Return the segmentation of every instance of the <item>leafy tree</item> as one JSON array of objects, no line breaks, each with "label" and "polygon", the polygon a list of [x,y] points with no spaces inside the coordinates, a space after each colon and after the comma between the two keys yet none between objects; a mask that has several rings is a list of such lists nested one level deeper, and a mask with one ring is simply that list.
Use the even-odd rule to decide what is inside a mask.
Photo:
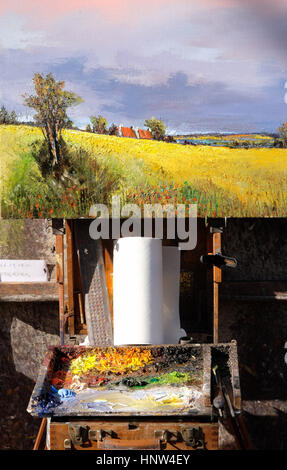
[{"label": "leafy tree", "polygon": [[280,143],[282,144],[282,147],[286,148],[287,146],[287,121],[283,123],[278,129]]},{"label": "leafy tree", "polygon": [[14,110],[9,114],[9,113],[5,107],[6,106],[2,106],[0,110],[0,124],[17,124],[18,122],[17,116]]},{"label": "leafy tree", "polygon": [[24,101],[27,106],[36,110],[35,121],[41,128],[48,147],[50,165],[53,169],[56,165],[61,167],[61,136],[63,128],[70,126],[71,122],[67,115],[67,109],[72,106],[79,104],[83,100],[73,92],[64,90],[65,85],[65,81],[56,81],[51,72],[46,76],[36,73],[33,79],[36,95],[24,95]]},{"label": "leafy tree", "polygon": [[109,131],[109,135],[113,135],[117,136],[119,135],[118,128],[114,123],[110,126]]},{"label": "leafy tree", "polygon": [[107,134],[108,130],[107,129],[107,123],[108,125],[107,119],[100,115],[96,116],[91,116],[90,120],[91,120],[93,131],[94,133],[101,134]]},{"label": "leafy tree", "polygon": [[86,127],[86,132],[91,132],[89,133],[93,132],[90,124],[89,123]]},{"label": "leafy tree", "polygon": [[166,142],[171,143],[176,143],[176,141],[174,137],[170,135],[166,136],[165,135],[164,139]]},{"label": "leafy tree", "polygon": [[12,124],[16,124],[18,123],[18,119],[16,114],[14,110],[10,113],[9,119],[9,123]]},{"label": "leafy tree", "polygon": [[66,129],[72,129],[74,128],[74,124],[73,121],[68,118],[65,126]]},{"label": "leafy tree", "polygon": [[7,110],[6,110],[5,106],[2,106],[0,112],[0,124],[8,124],[9,119],[9,115]]},{"label": "leafy tree", "polygon": [[149,128],[151,132],[154,139],[159,140],[163,140],[165,135],[166,127],[162,120],[151,117],[153,118],[149,119],[146,120],[144,125]]}]

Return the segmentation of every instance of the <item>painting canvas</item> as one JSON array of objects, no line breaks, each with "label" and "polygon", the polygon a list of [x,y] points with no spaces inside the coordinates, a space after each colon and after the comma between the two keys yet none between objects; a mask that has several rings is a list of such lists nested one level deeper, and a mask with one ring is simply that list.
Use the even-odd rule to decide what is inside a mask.
[{"label": "painting canvas", "polygon": [[120,197],[121,203],[197,205],[197,215],[214,217],[233,216],[245,217],[286,216],[287,169],[286,44],[287,5],[285,0],[201,0],[144,0],[65,0],[42,3],[35,0],[1,0],[0,9],[1,38],[0,61],[1,66],[0,123],[1,213],[5,217],[70,217],[89,216],[94,203],[111,204],[113,195]]}]

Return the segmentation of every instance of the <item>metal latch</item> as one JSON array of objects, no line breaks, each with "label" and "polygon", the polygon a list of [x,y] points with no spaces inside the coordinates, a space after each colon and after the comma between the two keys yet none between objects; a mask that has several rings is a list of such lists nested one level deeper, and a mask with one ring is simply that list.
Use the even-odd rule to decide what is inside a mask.
[{"label": "metal latch", "polygon": [[225,267],[232,268],[236,268],[238,263],[236,259],[235,258],[226,256],[221,254],[222,253],[216,252],[218,253],[210,254],[205,254],[200,257],[200,262],[206,265],[208,266],[206,267],[211,267],[215,266],[219,268],[223,268]]},{"label": "metal latch", "polygon": [[89,441],[89,426],[85,425],[75,424],[69,423],[68,425],[68,429],[69,435],[71,440],[74,445],[82,445]]},{"label": "metal latch", "polygon": [[64,442],[64,450],[72,450],[72,443],[70,439],[65,439]]},{"label": "metal latch", "polygon": [[162,444],[171,443],[175,443],[179,441],[180,439],[180,434],[178,431],[174,431],[172,432],[168,430],[156,430],[154,434],[155,434],[155,437],[159,439]]},{"label": "metal latch", "polygon": [[192,428],[188,428],[182,429],[182,437],[186,445],[195,448],[200,447],[204,447],[204,434],[201,428],[199,427],[194,427]]},{"label": "metal latch", "polygon": [[99,441],[97,442],[103,441],[104,438],[108,436],[111,438],[118,438],[117,433],[112,430],[94,429],[90,429],[88,432],[88,439],[92,441]]}]

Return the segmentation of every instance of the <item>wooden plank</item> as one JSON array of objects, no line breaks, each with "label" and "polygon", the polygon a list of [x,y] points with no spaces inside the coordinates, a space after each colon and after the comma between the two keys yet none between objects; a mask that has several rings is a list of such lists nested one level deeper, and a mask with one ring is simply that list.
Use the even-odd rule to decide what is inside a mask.
[{"label": "wooden plank", "polygon": [[[214,343],[218,343],[218,338],[219,316],[219,284],[222,280],[222,270],[216,266],[213,266],[213,339]],[[213,241],[213,254],[221,253],[221,232],[215,232],[212,237]]]},{"label": "wooden plank", "polygon": [[74,307],[75,329],[75,333],[80,334],[87,334],[86,325],[84,300],[82,283],[78,256],[77,251],[77,247],[75,233],[75,227],[77,221],[73,220],[73,277],[74,299]]},{"label": "wooden plank", "polygon": [[[131,419],[116,421],[113,420],[103,421],[95,419],[88,420],[82,419],[72,422],[84,426],[88,426],[91,432],[96,436],[101,429],[103,435],[102,440],[98,439],[90,439],[83,445],[74,445],[70,442],[72,449],[79,450],[97,450],[101,448],[108,450],[120,450],[122,444],[130,449],[134,449],[139,448],[139,441],[141,441],[141,448],[148,450],[154,447],[154,441],[164,435],[164,431],[167,430],[175,437],[179,433],[184,435],[184,430],[189,428],[200,427],[204,437],[204,447],[209,450],[218,450],[218,424],[202,422],[200,419],[194,420],[188,420],[179,416],[171,420],[161,420],[156,417],[143,420]],[[68,428],[69,422],[55,422],[51,419],[50,430],[50,450],[64,450],[64,442],[70,439]],[[176,442],[168,442],[161,443],[162,450],[172,451],[177,450],[194,450],[198,447],[192,447],[186,444],[183,439],[179,438]],[[117,437],[111,439],[110,435],[114,435]],[[198,449],[202,449],[202,445],[199,444]]]},{"label": "wooden plank", "polygon": [[34,450],[44,450],[45,446],[45,442],[47,423],[47,419],[45,418],[43,418],[39,429],[33,449]]},{"label": "wooden plank", "polygon": [[64,329],[65,325],[64,312],[64,238],[63,234],[56,234],[56,263],[57,261],[56,270],[56,275],[59,288],[59,321],[60,337],[61,345],[65,344],[64,343]]},{"label": "wooden plank", "polygon": [[54,301],[58,301],[59,296],[58,291],[58,284],[55,282],[45,282],[37,283],[33,282],[17,283],[10,283],[2,282],[0,285],[0,302],[32,302],[34,301],[39,302]]},{"label": "wooden plank", "polygon": [[109,300],[111,316],[112,328],[113,326],[113,240],[103,240],[104,255],[105,271],[106,276],[107,288]]},{"label": "wooden plank", "polygon": [[[221,233],[217,232],[219,233],[213,233],[213,254],[220,253],[221,253]],[[216,282],[220,283],[222,280],[222,271],[220,267],[214,266],[213,269],[213,281]]]},{"label": "wooden plank", "polygon": [[219,302],[218,283],[214,281],[213,290],[213,341],[215,344],[218,343],[218,332],[219,314]]},{"label": "wooden plank", "polygon": [[67,301],[68,313],[68,330],[71,335],[75,334],[75,320],[74,297],[74,280],[73,257],[73,251],[74,247],[73,238],[73,220],[66,220],[66,235],[67,257],[67,293],[68,297]]},{"label": "wooden plank", "polygon": [[269,301],[276,300],[287,301],[287,281],[224,281],[220,286],[219,294],[222,299],[242,301]]},{"label": "wooden plank", "polygon": [[106,280],[102,240],[94,240],[90,237],[89,232],[90,220],[81,219],[77,219],[74,224],[74,230],[77,253],[79,261],[80,272],[84,302],[85,318],[88,330],[88,334],[90,345],[95,344],[98,346],[109,346],[113,344],[113,335],[109,301]]},{"label": "wooden plank", "polygon": [[[213,268],[211,269],[206,269],[206,291],[208,311],[208,332],[213,335],[213,308],[214,304],[213,279]],[[201,254],[213,254],[213,235],[210,231],[210,227],[208,225],[206,228],[206,250]]]}]

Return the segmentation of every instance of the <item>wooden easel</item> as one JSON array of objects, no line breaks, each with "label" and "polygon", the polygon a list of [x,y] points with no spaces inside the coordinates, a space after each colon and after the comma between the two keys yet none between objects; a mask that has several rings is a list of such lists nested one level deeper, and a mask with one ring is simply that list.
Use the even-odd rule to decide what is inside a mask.
[{"label": "wooden easel", "polygon": [[[59,319],[60,337],[61,345],[64,345],[64,331],[67,322],[68,330],[69,335],[80,334],[87,334],[85,318],[81,279],[74,230],[76,221],[68,218],[65,222],[58,220],[53,223],[53,229],[56,239],[56,244],[57,278],[59,302]],[[212,254],[221,253],[221,235],[222,231],[221,227],[215,227],[210,223],[204,223],[201,220],[199,231],[198,247],[192,252],[188,253],[186,252],[183,264],[199,273],[198,281],[207,295],[207,300],[209,315],[211,320],[212,328],[213,342],[218,344],[219,299],[219,285],[222,280],[221,273],[221,269],[215,266],[211,269],[207,271],[199,262],[199,258],[200,254],[205,253]],[[105,267],[107,286],[111,315],[113,318],[113,259],[112,255],[113,249],[113,240],[104,240],[103,244]],[[43,444],[44,436],[47,424],[47,420],[43,418],[34,446],[34,450],[43,449]],[[67,296],[65,299],[65,285],[66,287]],[[66,266],[64,255],[66,251]],[[65,272],[64,264],[66,267],[66,277]],[[66,247],[64,242],[65,236]]]}]

